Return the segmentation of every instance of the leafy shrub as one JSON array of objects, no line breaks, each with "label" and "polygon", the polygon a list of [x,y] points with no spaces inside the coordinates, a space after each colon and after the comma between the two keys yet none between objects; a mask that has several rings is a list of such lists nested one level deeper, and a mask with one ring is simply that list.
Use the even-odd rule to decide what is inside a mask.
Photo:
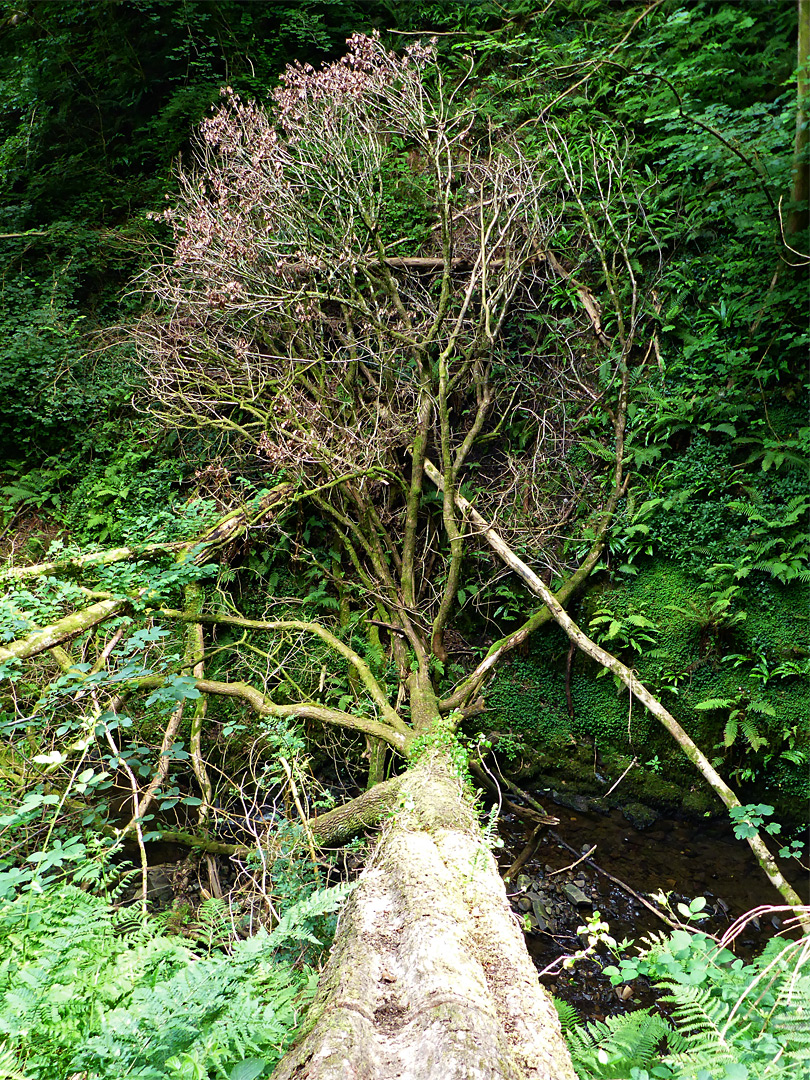
[{"label": "leafy shrub", "polygon": [[767,1077],[788,1077],[804,1080],[810,1075],[810,958],[804,942],[773,938],[758,958],[747,964],[703,933],[682,929],[656,939],[635,958],[605,969],[615,985],[631,982],[642,974],[664,993],[669,1019],[645,1009],[607,1018],[604,1022],[581,1023],[574,1009],[566,1003],[556,1003],[578,1076],[583,1080],[756,1080]]}]

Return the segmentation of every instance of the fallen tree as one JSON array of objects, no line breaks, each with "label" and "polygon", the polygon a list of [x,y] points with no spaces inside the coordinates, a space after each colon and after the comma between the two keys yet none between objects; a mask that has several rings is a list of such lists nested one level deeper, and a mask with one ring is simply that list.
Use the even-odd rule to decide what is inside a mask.
[{"label": "fallen tree", "polygon": [[[149,629],[103,640],[90,607],[5,647],[7,660],[35,659],[75,637],[83,653],[57,660],[75,702],[91,682],[97,696],[86,730],[103,736],[132,787],[132,827],[141,841],[143,809],[165,784],[179,709],[186,701],[222,700],[270,724],[317,724],[319,730],[358,733],[365,739],[369,792],[323,814],[306,813],[285,759],[287,789],[309,846],[337,840],[392,814],[343,920],[306,1034],[278,1075],[300,1076],[531,1077],[573,1076],[555,1017],[535,975],[474,812],[458,784],[455,734],[497,665],[552,616],[542,611],[507,636],[442,699],[437,687],[447,667],[467,573],[485,597],[492,565],[479,566],[461,484],[477,482],[476,504],[560,582],[556,602],[565,605],[596,565],[626,480],[623,448],[631,374],[647,362],[644,298],[633,246],[640,215],[618,140],[594,142],[590,159],[607,183],[574,169],[550,130],[547,152],[530,159],[513,138],[496,142],[443,80],[431,48],[416,44],[398,59],[371,38],[355,37],[345,61],[320,70],[289,68],[271,116],[231,94],[203,125],[196,173],[183,175],[181,199],[166,215],[174,240],[144,279],[157,307],[136,330],[148,392],[142,406],[175,430],[208,431],[268,479],[267,506],[234,515],[197,541],[200,560],[260,527],[280,545],[293,509],[305,504],[319,518],[325,556],[318,562],[334,615],[304,619],[270,594],[254,618],[216,590],[169,607],[158,588],[102,599],[109,617],[132,611]],[[118,731],[127,708],[142,699],[171,707],[151,785],[140,783]],[[223,847],[205,824],[212,793],[204,746],[205,704],[195,708],[189,756],[201,797],[197,831],[165,831],[214,854]],[[49,574],[110,574],[140,554],[128,549],[12,571],[18,582]],[[406,162],[414,227],[427,218],[419,255],[385,215]],[[590,529],[590,545],[579,565],[565,546],[567,523],[576,518]],[[319,678],[285,678],[298,655],[316,647],[324,657]],[[440,495],[423,482],[429,453],[437,454]],[[167,624],[182,647],[177,655],[155,643]],[[273,831],[263,827],[255,848],[268,849]],[[583,266],[591,259],[600,268],[586,286]],[[89,733],[70,779],[81,774]],[[578,439],[577,426],[588,423],[590,442]]]},{"label": "fallen tree", "polygon": [[384,828],[372,858],[341,916],[340,931],[306,1022],[306,1034],[273,1074],[281,1080],[315,1077],[330,1080],[352,1075],[387,1080],[422,1080],[429,1077],[462,1080],[474,1076],[486,1080],[573,1080],[575,1074],[550,1000],[540,985],[490,852],[483,842],[475,811],[464,797],[459,779],[449,771],[445,755],[429,753],[403,777],[396,813]]}]

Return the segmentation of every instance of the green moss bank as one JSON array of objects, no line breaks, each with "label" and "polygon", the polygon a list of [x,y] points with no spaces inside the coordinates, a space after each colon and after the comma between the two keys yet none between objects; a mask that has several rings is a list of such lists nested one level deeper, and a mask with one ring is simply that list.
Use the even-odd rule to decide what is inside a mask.
[{"label": "green moss bank", "polygon": [[[807,636],[809,587],[794,583],[786,587],[761,577],[741,585],[724,605],[700,580],[661,558],[642,563],[636,575],[618,583],[595,580],[573,613],[583,627],[637,670],[642,680],[665,704],[743,798],[771,803],[782,820],[796,821],[806,817],[810,788],[808,773],[810,749],[806,718],[810,713]],[[610,803],[636,801],[655,808],[701,814],[723,810],[658,722],[583,655],[574,656],[569,675],[570,707],[566,692],[568,641],[556,627],[535,639],[526,655],[517,657],[498,674],[487,695],[486,726],[499,734],[500,745],[522,776],[535,775],[550,787],[567,787],[595,799],[604,799],[606,790],[635,759]]]}]

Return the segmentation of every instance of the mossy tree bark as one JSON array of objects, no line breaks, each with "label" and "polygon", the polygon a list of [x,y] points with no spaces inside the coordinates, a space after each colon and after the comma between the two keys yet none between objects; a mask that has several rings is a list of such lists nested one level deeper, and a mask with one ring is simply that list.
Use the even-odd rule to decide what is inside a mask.
[{"label": "mossy tree bark", "polygon": [[303,1029],[307,1033],[276,1069],[275,1080],[344,1080],[345,1076],[393,1080],[574,1080],[575,1075],[552,1002],[540,984],[492,856],[483,839],[475,813],[441,751],[429,753],[402,778],[397,809],[383,831],[371,859],[342,914],[337,938]]},{"label": "mossy tree bark", "polygon": [[810,64],[810,0],[797,0],[798,11],[797,102],[796,131],[792,167],[792,186],[791,197],[792,207],[785,230],[788,236],[794,237],[808,228],[808,201],[810,197],[810,158],[807,153],[810,143],[810,123],[808,117],[808,95],[810,91],[810,75],[808,71]]}]

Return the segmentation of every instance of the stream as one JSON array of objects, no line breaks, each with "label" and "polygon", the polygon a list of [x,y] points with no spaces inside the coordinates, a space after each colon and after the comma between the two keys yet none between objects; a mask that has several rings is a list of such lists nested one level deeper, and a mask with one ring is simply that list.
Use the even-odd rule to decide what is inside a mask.
[{"label": "stream", "polygon": [[[561,820],[554,829],[541,829],[536,849],[507,888],[514,911],[532,926],[525,935],[529,950],[540,972],[561,956],[573,953],[583,946],[575,932],[596,909],[617,941],[671,930],[636,899],[584,861],[564,871],[594,845],[591,861],[646,898],[660,890],[672,892],[671,903],[703,896],[712,917],[700,923],[700,929],[719,937],[739,915],[761,905],[779,905],[785,903],[768,881],[746,844],[734,837],[730,824],[693,822],[660,818],[644,830],[632,827],[618,809],[604,815],[548,805],[547,809]],[[580,961],[574,970],[540,976],[547,989],[576,1007],[583,1019],[600,1019],[629,1007],[653,1004],[656,995],[639,980],[631,987],[613,987],[600,969],[614,960],[601,948],[596,960]],[[779,913],[748,923],[734,948],[743,959],[754,955],[783,927]],[[503,873],[526,846],[532,827],[508,815],[499,822],[504,847],[498,858]],[[782,869],[807,904],[810,894],[808,876],[795,861]],[[580,854],[573,854],[558,841],[563,841]],[[548,800],[548,795],[540,791],[536,797]]]},{"label": "stream", "polygon": [[[671,904],[705,896],[711,917],[699,923],[701,929],[719,938],[738,916],[762,905],[782,905],[782,898],[770,884],[745,843],[735,838],[729,822],[658,818],[644,828],[632,825],[618,808],[605,813],[554,804],[548,791],[531,792],[560,822],[552,828],[541,827],[533,853],[506,886],[513,909],[525,926],[527,947],[546,987],[556,996],[572,1004],[583,1019],[599,1019],[631,1008],[655,1004],[657,994],[640,978],[630,987],[613,987],[601,969],[615,961],[602,946],[594,958],[578,962],[573,971],[559,971],[558,959],[585,947],[576,932],[596,909],[617,942],[627,937],[640,942],[645,935],[671,930],[638,899],[596,869],[604,870],[644,898],[661,890],[672,893]],[[149,899],[161,910],[185,895],[195,908],[199,902],[199,882],[182,880],[187,850],[170,843],[150,843]],[[529,841],[534,826],[506,813],[499,818],[499,833],[504,846],[496,852],[501,872],[505,874]],[[748,923],[732,947],[744,960],[760,952],[768,940],[783,928],[780,913],[768,913]],[[781,868],[806,903],[810,902],[810,878],[795,861]],[[235,884],[229,860],[217,861],[225,889]],[[362,859],[342,870],[357,874]],[[541,974],[553,964],[556,974]],[[589,859],[577,861],[589,851]],[[137,864],[135,850],[129,853]]]}]

